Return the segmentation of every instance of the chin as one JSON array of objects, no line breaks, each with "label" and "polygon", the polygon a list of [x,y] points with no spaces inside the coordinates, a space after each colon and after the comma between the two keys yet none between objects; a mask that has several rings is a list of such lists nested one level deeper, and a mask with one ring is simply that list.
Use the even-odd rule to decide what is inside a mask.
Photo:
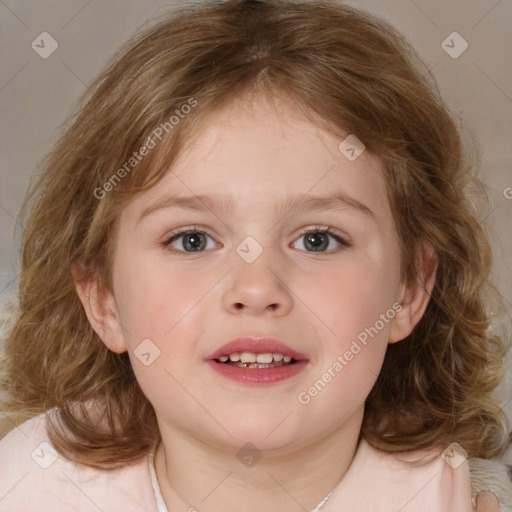
[{"label": "chin", "polygon": [[255,445],[259,450],[263,451],[268,455],[272,454],[279,455],[291,450],[295,446],[296,448],[299,440],[304,438],[305,432],[299,431],[299,426],[292,423],[292,419],[293,413],[288,412],[278,415],[272,415],[265,418],[257,415],[253,416],[246,416],[242,422],[239,418],[231,418],[231,421],[224,421],[223,425],[229,433],[223,432],[222,439],[227,445],[238,449],[244,446],[248,443]]}]

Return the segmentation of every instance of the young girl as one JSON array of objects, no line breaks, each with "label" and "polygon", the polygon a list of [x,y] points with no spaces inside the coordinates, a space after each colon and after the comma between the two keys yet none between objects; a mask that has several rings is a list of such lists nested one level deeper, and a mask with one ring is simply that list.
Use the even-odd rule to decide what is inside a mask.
[{"label": "young girl", "polygon": [[455,512],[511,510],[511,487],[506,467],[490,460],[505,452],[508,423],[492,395],[503,374],[504,342],[492,331],[483,293],[491,263],[488,242],[466,198],[473,171],[455,124],[439,96],[433,80],[403,38],[383,21],[336,2],[248,1],[230,0],[191,7],[147,30],[122,50],[89,90],[87,101],[44,164],[44,169],[26,200],[31,206],[23,239],[19,296],[4,334],[4,388],[9,392],[11,410],[34,416],[11,431],[0,443],[0,510],[225,512],[302,511]]}]

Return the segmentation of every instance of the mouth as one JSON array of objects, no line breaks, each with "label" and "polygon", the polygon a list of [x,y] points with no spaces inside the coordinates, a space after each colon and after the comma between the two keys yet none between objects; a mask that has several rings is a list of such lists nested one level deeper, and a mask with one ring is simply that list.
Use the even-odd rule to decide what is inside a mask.
[{"label": "mouth", "polygon": [[249,338],[239,338],[228,343],[209,356],[206,360],[212,368],[224,376],[240,383],[255,385],[271,384],[291,377],[301,372],[307,365],[309,361],[306,356],[292,349],[283,343],[271,338]]}]

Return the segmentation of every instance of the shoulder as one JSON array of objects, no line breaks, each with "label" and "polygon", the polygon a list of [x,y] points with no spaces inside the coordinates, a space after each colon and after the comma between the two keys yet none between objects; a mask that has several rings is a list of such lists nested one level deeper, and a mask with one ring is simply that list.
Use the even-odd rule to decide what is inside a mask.
[{"label": "shoulder", "polygon": [[[16,427],[0,440],[0,489],[2,489],[6,478],[14,471],[29,471],[33,463],[37,463],[41,466],[48,462],[50,453],[54,448],[48,447],[52,450],[45,450],[46,447],[45,442],[49,444],[46,432],[46,417],[44,413],[27,421]],[[42,450],[40,459],[37,457],[38,453],[37,450],[38,446]]]},{"label": "shoulder", "polygon": [[394,454],[384,453],[372,447],[364,439],[361,448],[361,453],[373,466],[372,470],[384,476],[383,481],[390,485],[382,491],[384,495],[388,494],[390,503],[397,495],[396,490],[400,489],[399,496],[408,496],[408,505],[417,502],[421,509],[430,510],[473,510],[477,495],[484,490],[492,491],[496,496],[500,504],[499,512],[512,512],[512,482],[508,473],[508,467],[494,461],[475,458],[467,458],[467,453],[455,442],[449,445],[445,450],[435,449],[411,452],[404,454]]},{"label": "shoulder", "polygon": [[156,510],[149,472],[147,457],[138,463],[118,470],[101,470],[73,462],[63,457],[54,449],[49,440],[46,429],[49,411],[24,422],[6,435],[0,442],[0,512],[30,512],[43,509],[57,511],[95,511],[100,510],[111,512],[119,511],[134,512]]},{"label": "shoulder", "polygon": [[[326,506],[326,511],[342,509],[368,512],[378,510],[382,512],[395,512],[399,510],[409,510],[417,512],[469,512],[473,511],[472,500],[472,486],[467,460],[455,453],[450,457],[440,450],[426,450],[410,452],[388,453],[374,448],[362,437],[353,460],[337,491],[333,492],[331,508]],[[371,482],[371,493],[368,492],[368,482]]]}]

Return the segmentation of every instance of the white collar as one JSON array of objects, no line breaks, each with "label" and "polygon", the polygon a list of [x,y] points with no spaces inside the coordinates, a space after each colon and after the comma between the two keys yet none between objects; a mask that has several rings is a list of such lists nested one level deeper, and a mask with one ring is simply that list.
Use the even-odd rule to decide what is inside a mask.
[{"label": "white collar", "polygon": [[157,506],[157,512],[169,512],[164,501],[156,475],[154,464],[154,453],[150,452],[148,457],[150,474],[152,486]]}]

